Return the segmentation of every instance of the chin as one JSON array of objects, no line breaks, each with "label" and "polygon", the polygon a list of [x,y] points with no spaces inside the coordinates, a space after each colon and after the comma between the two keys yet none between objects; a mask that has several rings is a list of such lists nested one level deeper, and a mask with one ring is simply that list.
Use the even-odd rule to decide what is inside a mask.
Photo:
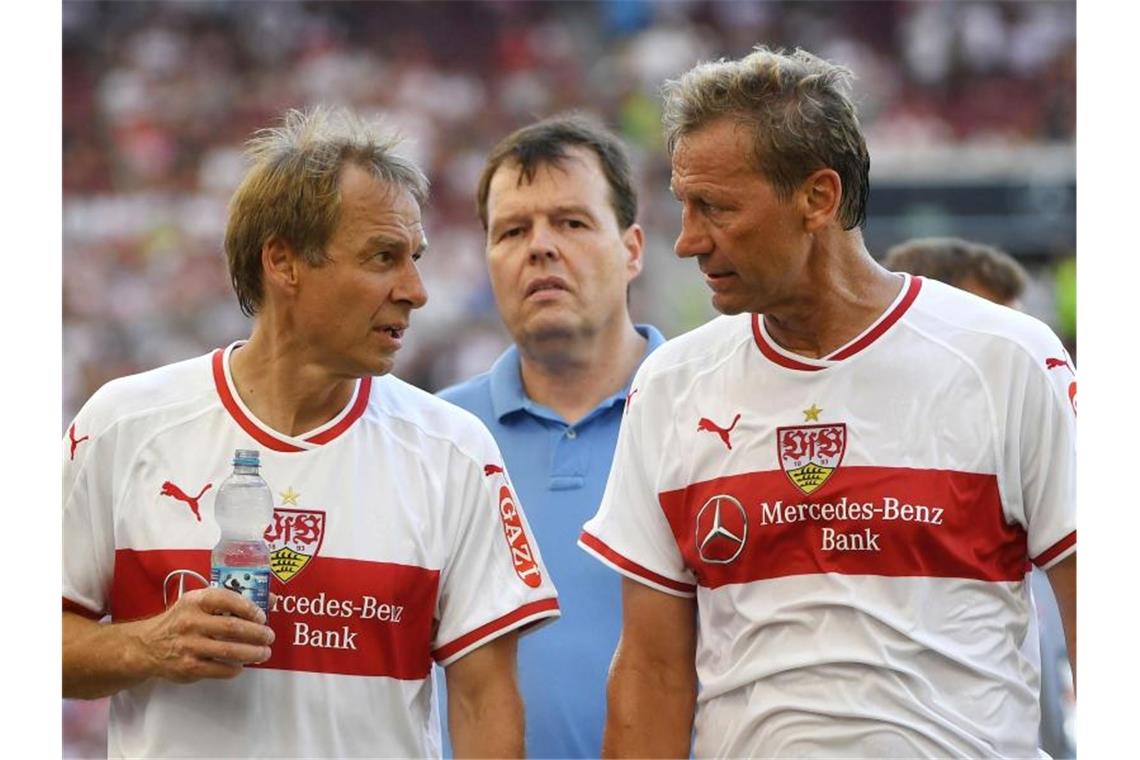
[{"label": "chin", "polygon": [[728,297],[724,297],[719,294],[714,294],[711,299],[712,306],[720,313],[724,315],[731,316],[746,312],[752,312],[748,304],[738,299]]}]

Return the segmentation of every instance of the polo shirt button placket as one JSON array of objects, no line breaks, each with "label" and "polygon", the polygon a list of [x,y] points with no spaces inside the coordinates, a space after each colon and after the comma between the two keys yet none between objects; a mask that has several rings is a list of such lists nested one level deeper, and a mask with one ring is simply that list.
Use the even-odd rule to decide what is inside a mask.
[{"label": "polo shirt button placket", "polygon": [[568,428],[565,435],[568,439],[572,440],[576,439],[577,435],[577,431],[573,428]]}]

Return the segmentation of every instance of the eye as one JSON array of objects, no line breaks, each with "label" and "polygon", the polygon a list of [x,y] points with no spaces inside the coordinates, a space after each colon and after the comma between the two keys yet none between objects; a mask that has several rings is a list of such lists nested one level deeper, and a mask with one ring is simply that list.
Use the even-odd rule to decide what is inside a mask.
[{"label": "eye", "polygon": [[571,229],[586,229],[588,225],[583,221],[579,219],[572,219],[567,219],[563,222],[565,226],[569,227]]},{"label": "eye", "polygon": [[520,225],[506,229],[500,236],[500,240],[518,237],[518,236],[522,234],[523,229]]}]

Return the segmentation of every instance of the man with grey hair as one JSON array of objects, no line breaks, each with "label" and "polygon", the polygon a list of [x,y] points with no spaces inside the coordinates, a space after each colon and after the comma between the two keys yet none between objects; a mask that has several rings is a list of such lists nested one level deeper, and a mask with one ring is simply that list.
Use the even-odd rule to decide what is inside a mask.
[{"label": "man with grey hair", "polygon": [[1042,323],[934,281],[888,272],[868,254],[860,231],[868,193],[869,157],[848,89],[849,71],[800,50],[788,54],[759,47],[741,60],[701,64],[665,86],[665,128],[682,222],[675,253],[696,260],[722,317],[667,343],[647,358],[635,377],[602,507],[581,534],[580,545],[623,574],[623,629],[611,671],[604,753],[609,756],[686,756],[694,726],[697,756],[1027,756],[1036,754],[1038,662],[1029,647],[1031,603],[1025,571],[1030,562],[1047,569],[1075,652],[1075,378],[1060,342]]},{"label": "man with grey hair", "polygon": [[[557,600],[490,434],[474,417],[388,375],[413,311],[427,301],[416,263],[428,246],[420,215],[428,184],[418,167],[393,152],[397,140],[346,112],[289,112],[280,128],[260,131],[248,146],[252,164],[232,199],[224,249],[241,309],[255,318],[251,337],[209,354],[106,384],[78,413],[64,441],[63,696],[112,698],[108,748],[112,756],[439,756],[441,743],[430,674],[433,661],[446,667],[453,743],[459,755],[517,756],[523,752],[522,706],[514,676],[518,632],[559,615]],[[227,589],[207,587],[211,549],[218,540],[214,500],[236,449],[257,449],[277,506],[264,536],[270,548],[271,600],[267,612]]]}]

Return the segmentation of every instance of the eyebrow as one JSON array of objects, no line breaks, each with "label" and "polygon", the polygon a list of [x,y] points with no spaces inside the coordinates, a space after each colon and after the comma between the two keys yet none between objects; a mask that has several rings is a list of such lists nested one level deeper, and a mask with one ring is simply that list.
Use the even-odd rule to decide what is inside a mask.
[{"label": "eyebrow", "polygon": [[[597,219],[587,206],[579,204],[561,204],[548,208],[538,209],[542,213],[553,216],[576,214],[584,216],[596,223]],[[492,218],[488,230],[497,230],[507,225],[527,220],[530,215],[527,211],[502,215],[501,217]]]},{"label": "eyebrow", "polygon": [[[402,237],[386,234],[381,234],[370,237],[364,242],[364,251],[362,255],[368,255],[377,249],[382,248],[393,248],[400,249],[407,245],[407,239]],[[423,254],[428,248],[428,242],[425,234],[421,233],[412,251],[413,254]]]}]

